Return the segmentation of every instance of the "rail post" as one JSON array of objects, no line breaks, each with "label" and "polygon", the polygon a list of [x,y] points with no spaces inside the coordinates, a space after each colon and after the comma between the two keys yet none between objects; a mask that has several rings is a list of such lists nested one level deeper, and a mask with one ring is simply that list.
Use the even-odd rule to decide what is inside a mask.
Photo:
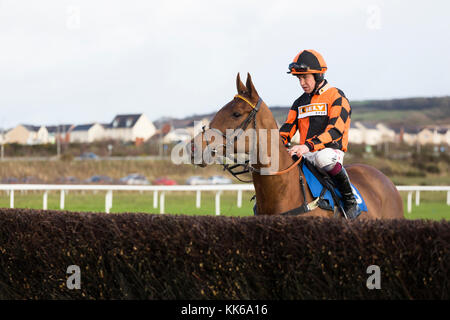
[{"label": "rail post", "polygon": [[10,208],[14,208],[14,190],[10,190]]},{"label": "rail post", "polygon": [[242,190],[238,190],[237,195],[237,207],[240,208],[242,207]]},{"label": "rail post", "polygon": [[217,191],[215,197],[215,213],[216,215],[220,215],[220,198],[222,191],[220,190],[221,191]]},{"label": "rail post", "polygon": [[200,208],[201,206],[201,192],[202,191],[198,190],[196,192],[196,208]]},{"label": "rail post", "polygon": [[105,211],[106,213],[110,213],[110,209],[112,208],[113,201],[113,197],[112,190],[108,190],[105,197]]},{"label": "rail post", "polygon": [[160,213],[163,214],[164,214],[165,206],[165,193],[163,190],[160,195]]},{"label": "rail post", "polygon": [[65,206],[65,190],[62,189],[60,192],[60,209],[63,210],[64,210]]},{"label": "rail post", "polygon": [[410,213],[411,213],[412,207],[412,193],[414,192],[410,191],[408,192],[407,203],[407,212]]},{"label": "rail post", "polygon": [[158,191],[155,190],[153,193],[153,208],[157,208],[158,206]]},{"label": "rail post", "polygon": [[47,210],[48,206],[48,192],[49,191],[45,190],[43,196],[43,210]]}]

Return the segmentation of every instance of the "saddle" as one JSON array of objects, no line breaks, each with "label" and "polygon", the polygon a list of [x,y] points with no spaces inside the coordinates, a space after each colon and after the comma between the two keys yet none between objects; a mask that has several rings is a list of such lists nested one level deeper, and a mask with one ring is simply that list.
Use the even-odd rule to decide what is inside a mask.
[{"label": "saddle", "polygon": [[[317,204],[321,209],[334,211],[336,216],[342,210],[343,204],[341,199],[342,197],[339,191],[336,187],[332,179],[327,172],[322,169],[318,168],[311,162],[304,158],[303,158],[299,165],[302,170],[309,188],[313,197],[318,198]],[[353,191],[359,207],[360,207],[362,212],[367,212],[367,207],[361,195],[355,186],[351,184]]]},{"label": "saddle", "polygon": [[[303,214],[309,212],[318,207],[327,210],[334,211],[334,218],[344,214],[343,205],[341,200],[342,196],[329,175],[323,170],[314,166],[315,165],[305,158],[303,158],[298,165],[299,170],[303,171],[307,185],[312,195],[315,199],[311,203],[307,203],[306,198],[306,193],[304,181],[302,176],[300,173],[300,183],[303,194],[303,204],[299,207],[286,212],[281,213],[281,215],[289,215],[293,216]],[[367,212],[367,207],[358,190],[351,184],[358,204],[362,212]],[[258,215],[256,208],[256,202],[253,208],[254,215]],[[257,195],[254,195],[251,200],[255,199]]]}]

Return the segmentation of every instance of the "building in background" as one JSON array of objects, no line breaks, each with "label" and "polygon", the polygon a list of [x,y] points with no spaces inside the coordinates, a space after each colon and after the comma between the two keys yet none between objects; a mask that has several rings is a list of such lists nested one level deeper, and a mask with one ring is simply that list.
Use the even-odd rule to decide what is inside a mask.
[{"label": "building in background", "polygon": [[104,139],[108,139],[134,142],[141,141],[146,141],[156,133],[156,129],[152,122],[143,114],[125,114],[123,115],[117,115],[110,124],[105,125]]},{"label": "building in background", "polygon": [[49,143],[49,135],[47,130],[45,126],[41,126],[25,125],[21,124],[8,131],[5,135],[5,143],[15,143],[22,144],[26,145],[43,144]]},{"label": "building in background", "polygon": [[372,146],[381,143],[385,142],[382,138],[382,132],[377,128],[375,124],[368,123],[364,123],[357,121],[354,124],[356,129],[357,127],[362,137],[362,143],[366,145],[370,145]]},{"label": "building in background", "polygon": [[58,137],[60,142],[66,143],[70,142],[70,133],[71,131],[75,126],[71,124],[63,124],[65,125],[46,126],[49,135],[49,139],[48,137],[49,143],[56,144]]},{"label": "building in background", "polygon": [[428,128],[424,128],[417,133],[417,141],[420,145],[433,144],[434,144],[437,138],[432,129]]},{"label": "building in background", "polygon": [[90,143],[96,141],[102,140],[104,138],[105,132],[103,125],[97,123],[88,124],[78,125],[73,128],[70,133],[69,141],[72,143]]},{"label": "building in background", "polygon": [[442,138],[442,143],[445,144],[450,145],[450,127],[446,127],[448,128],[443,128],[441,132]]},{"label": "building in background", "polygon": [[349,133],[348,138],[349,143],[362,144],[364,143],[363,129],[360,129],[362,128],[356,126],[354,122],[352,121],[350,125]]},{"label": "building in background", "polygon": [[399,137],[398,136],[394,130],[386,126],[385,124],[381,123],[377,123],[375,126],[381,136],[382,142],[397,142],[399,141]]},{"label": "building in background", "polygon": [[163,137],[162,143],[167,144],[177,143],[182,142],[186,142],[192,139],[194,135],[191,135],[190,130],[183,128],[180,128],[172,130]]}]

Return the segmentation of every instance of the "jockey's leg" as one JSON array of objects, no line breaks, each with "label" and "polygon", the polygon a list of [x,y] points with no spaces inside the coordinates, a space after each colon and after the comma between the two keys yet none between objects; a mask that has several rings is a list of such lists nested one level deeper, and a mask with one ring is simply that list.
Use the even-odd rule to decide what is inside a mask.
[{"label": "jockey's leg", "polygon": [[328,173],[335,183],[343,198],[344,208],[346,214],[349,219],[355,219],[361,214],[361,210],[358,205],[351,186],[348,175],[342,164],[344,155],[344,151],[329,148],[325,148],[317,152],[314,158],[315,165],[323,169]]}]

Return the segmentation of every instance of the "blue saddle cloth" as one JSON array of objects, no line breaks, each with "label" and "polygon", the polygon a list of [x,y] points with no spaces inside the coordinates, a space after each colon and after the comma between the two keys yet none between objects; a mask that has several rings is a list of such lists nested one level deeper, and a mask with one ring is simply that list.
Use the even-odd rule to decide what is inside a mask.
[{"label": "blue saddle cloth", "polygon": [[[307,184],[312,194],[315,198],[319,197],[324,187],[318,179],[310,170],[304,162],[303,162],[302,166],[302,170],[306,179]],[[352,188],[354,194],[359,207],[361,208],[361,211],[366,212],[368,211],[367,206],[359,191],[357,189],[353,184],[351,184]],[[330,191],[326,189],[325,195],[324,193],[323,199],[328,201],[329,206],[322,209],[333,210],[334,206],[334,201]],[[334,191],[337,196],[341,199],[342,197],[338,189],[336,187]],[[342,200],[340,200],[341,207],[343,205]]]}]

